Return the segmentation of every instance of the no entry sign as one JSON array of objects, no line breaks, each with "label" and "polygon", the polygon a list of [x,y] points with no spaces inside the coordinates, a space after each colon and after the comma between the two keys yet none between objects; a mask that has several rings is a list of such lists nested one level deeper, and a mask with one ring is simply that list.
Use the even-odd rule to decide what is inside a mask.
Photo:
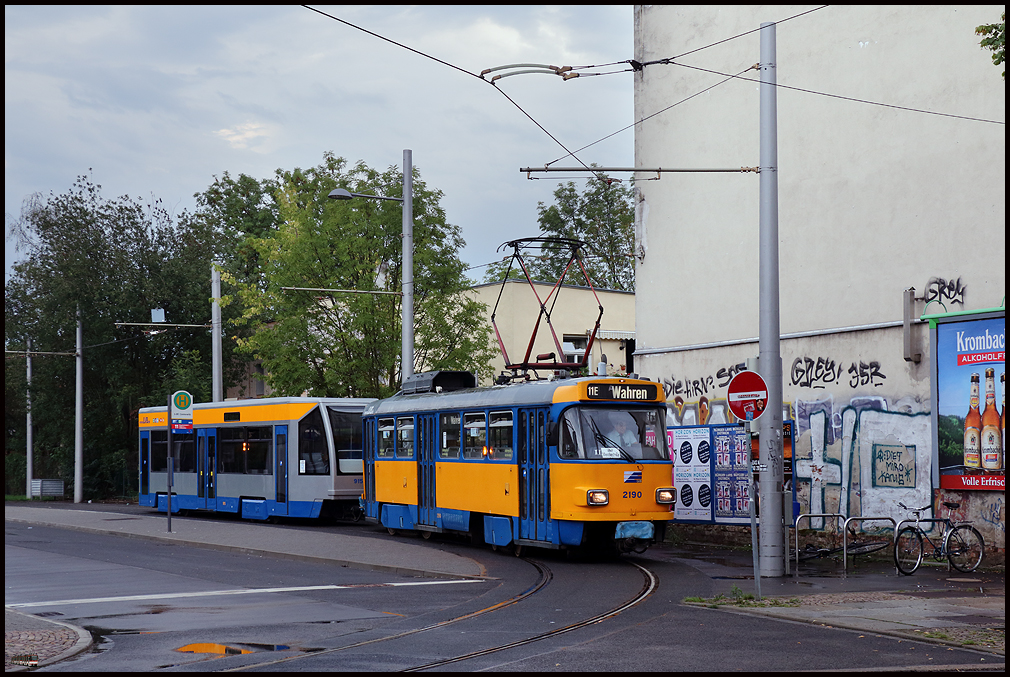
[{"label": "no entry sign", "polygon": [[728,401],[731,412],[739,419],[747,421],[755,420],[761,416],[767,404],[768,395],[766,383],[757,372],[749,371],[743,371],[735,375],[728,385]]}]

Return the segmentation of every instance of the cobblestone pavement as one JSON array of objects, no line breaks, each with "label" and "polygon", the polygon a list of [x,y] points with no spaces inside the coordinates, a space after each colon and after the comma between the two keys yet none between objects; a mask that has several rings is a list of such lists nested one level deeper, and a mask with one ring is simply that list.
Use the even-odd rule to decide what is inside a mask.
[{"label": "cobblestone pavement", "polygon": [[84,650],[90,645],[90,635],[71,626],[11,610],[5,608],[5,672],[20,669],[12,661],[14,657],[32,655],[37,656],[40,666],[57,657],[64,658]]}]

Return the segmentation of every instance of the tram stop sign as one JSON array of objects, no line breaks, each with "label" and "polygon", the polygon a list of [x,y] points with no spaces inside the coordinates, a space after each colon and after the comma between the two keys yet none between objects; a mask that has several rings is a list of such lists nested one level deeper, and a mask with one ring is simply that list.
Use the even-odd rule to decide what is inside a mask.
[{"label": "tram stop sign", "polygon": [[739,419],[746,421],[752,421],[760,417],[766,408],[768,398],[767,385],[759,373],[752,371],[742,371],[735,375],[728,385],[728,393],[727,398],[731,412]]},{"label": "tram stop sign", "polygon": [[180,431],[187,432],[193,430],[193,399],[190,393],[186,391],[176,391],[170,398],[170,415],[171,427],[173,431]]}]

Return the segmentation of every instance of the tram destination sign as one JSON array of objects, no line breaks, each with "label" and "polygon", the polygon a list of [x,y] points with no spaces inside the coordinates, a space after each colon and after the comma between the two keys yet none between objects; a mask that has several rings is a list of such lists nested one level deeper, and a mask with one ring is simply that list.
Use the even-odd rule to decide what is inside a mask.
[{"label": "tram destination sign", "polygon": [[587,393],[588,399],[595,400],[651,401],[655,400],[658,392],[656,384],[590,383],[587,387]]}]

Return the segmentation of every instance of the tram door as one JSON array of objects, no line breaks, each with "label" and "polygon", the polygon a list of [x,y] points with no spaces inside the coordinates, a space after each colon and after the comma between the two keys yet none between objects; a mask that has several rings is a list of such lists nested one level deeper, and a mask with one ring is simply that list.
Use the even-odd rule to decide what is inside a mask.
[{"label": "tram door", "polygon": [[418,523],[423,525],[436,526],[436,465],[436,415],[417,415],[416,444],[418,464]]},{"label": "tram door", "polygon": [[143,430],[140,434],[140,488],[139,492],[141,496],[149,494],[150,476],[150,432]]},{"label": "tram door", "polygon": [[552,539],[548,531],[550,510],[549,499],[549,464],[546,441],[546,424],[549,409],[544,408],[519,409],[518,452],[520,501],[520,538],[531,540],[547,541]]},{"label": "tram door", "polygon": [[202,509],[214,510],[216,506],[216,491],[215,487],[216,469],[216,429],[197,429],[197,508]]},{"label": "tram door", "polygon": [[375,478],[375,461],[377,440],[376,433],[376,419],[370,418],[364,421],[364,445],[363,455],[365,487],[364,492],[366,503],[366,516],[372,518],[378,518],[378,505],[376,501]]},{"label": "tram door", "polygon": [[274,451],[275,465],[274,472],[276,487],[276,502],[273,514],[278,515],[288,515],[288,470],[287,447],[287,425],[276,425],[274,429]]}]

